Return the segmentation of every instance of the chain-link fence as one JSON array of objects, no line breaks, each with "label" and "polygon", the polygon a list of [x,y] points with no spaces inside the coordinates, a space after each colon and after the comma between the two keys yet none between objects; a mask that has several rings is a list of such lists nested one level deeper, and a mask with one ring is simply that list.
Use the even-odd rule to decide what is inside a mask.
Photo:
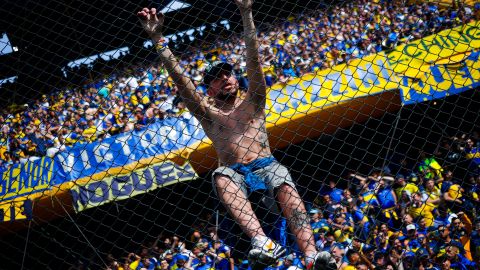
[{"label": "chain-link fence", "polygon": [[94,1],[1,2],[0,95],[3,102],[0,117],[0,149],[1,269],[268,269],[478,269],[480,261],[480,221],[477,210],[480,203],[480,131],[478,127],[480,70],[480,4],[473,1],[256,1],[250,6],[251,1]]}]

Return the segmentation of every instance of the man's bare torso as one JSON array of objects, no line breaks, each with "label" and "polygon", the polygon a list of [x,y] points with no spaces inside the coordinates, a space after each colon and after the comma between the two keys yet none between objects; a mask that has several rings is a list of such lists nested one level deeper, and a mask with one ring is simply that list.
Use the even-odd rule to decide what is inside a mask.
[{"label": "man's bare torso", "polygon": [[237,163],[241,163],[246,164],[258,158],[270,156],[271,155],[265,123],[265,114],[262,107],[261,111],[257,111],[251,106],[244,104],[248,101],[240,100],[231,110],[221,110],[212,105],[209,109],[209,115],[211,119],[210,123],[203,126],[207,135],[212,141],[222,165],[231,165]]}]

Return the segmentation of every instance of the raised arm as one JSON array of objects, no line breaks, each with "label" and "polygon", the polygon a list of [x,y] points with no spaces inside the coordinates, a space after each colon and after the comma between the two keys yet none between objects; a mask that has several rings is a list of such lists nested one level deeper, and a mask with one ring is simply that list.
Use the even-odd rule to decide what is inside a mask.
[{"label": "raised arm", "polygon": [[183,75],[183,71],[177,59],[168,47],[162,32],[165,17],[163,13],[158,14],[155,8],[147,9],[149,8],[144,8],[136,14],[140,19],[143,27],[152,40],[163,64],[169,73],[178,88],[180,94],[189,110],[203,122],[207,117],[207,105],[201,96],[197,93],[194,85],[190,78]]},{"label": "raised arm", "polygon": [[235,0],[236,3],[240,10],[244,29],[244,37],[246,46],[247,68],[248,85],[247,100],[248,100],[263,109],[265,107],[266,97],[266,85],[264,76],[260,62],[258,50],[258,44],[256,30],[253,19],[252,8],[253,0]]}]

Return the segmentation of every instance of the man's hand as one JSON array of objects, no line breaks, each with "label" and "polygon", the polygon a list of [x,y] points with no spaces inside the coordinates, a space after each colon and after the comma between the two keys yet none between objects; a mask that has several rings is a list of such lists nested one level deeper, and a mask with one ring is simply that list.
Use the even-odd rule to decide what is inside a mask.
[{"label": "man's hand", "polygon": [[137,15],[140,19],[142,26],[153,41],[156,42],[162,37],[162,30],[164,21],[164,17],[165,18],[163,13],[157,14],[157,10],[154,8],[149,9],[147,8],[143,8],[142,10],[137,13]]},{"label": "man's hand", "polygon": [[246,11],[251,10],[253,2],[253,0],[235,0],[235,2],[240,10],[242,12]]}]

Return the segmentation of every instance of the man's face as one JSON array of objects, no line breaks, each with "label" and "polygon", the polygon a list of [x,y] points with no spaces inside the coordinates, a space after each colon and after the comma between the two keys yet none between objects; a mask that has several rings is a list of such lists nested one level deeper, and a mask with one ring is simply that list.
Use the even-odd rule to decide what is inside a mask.
[{"label": "man's face", "polygon": [[421,196],[419,194],[415,194],[413,195],[412,196],[412,200],[413,202],[418,204],[419,206],[421,202]]},{"label": "man's face", "polygon": [[351,255],[349,259],[350,263],[350,264],[354,265],[357,264],[360,259],[359,254],[357,253],[355,253]]},{"label": "man's face", "polygon": [[444,260],[442,264],[442,270],[450,270],[451,263],[450,260]]},{"label": "man's face", "polygon": [[200,240],[201,236],[200,232],[196,231],[195,233],[194,231],[193,237],[198,240],[199,238]]},{"label": "man's face", "polygon": [[431,178],[430,180],[427,180],[426,185],[427,190],[433,190],[434,186],[434,182]]},{"label": "man's face", "polygon": [[161,270],[167,270],[169,267],[169,265],[167,261],[166,260],[162,260],[161,263]]},{"label": "man's face", "polygon": [[440,226],[438,229],[439,232],[441,237],[443,238],[447,238],[448,234],[449,236],[449,231],[447,227],[443,226]]},{"label": "man's face", "polygon": [[225,100],[233,96],[234,97],[236,96],[239,88],[239,84],[237,80],[230,72],[226,71],[222,71],[217,77],[210,82],[209,87],[207,91],[209,96],[220,99],[221,100]]},{"label": "man's face", "polygon": [[388,228],[387,225],[383,224],[382,224],[380,229],[382,233],[383,232],[385,234],[389,233],[388,232]]},{"label": "man's face", "polygon": [[445,251],[448,259],[454,259],[456,257],[459,252],[458,248],[453,246],[450,246],[446,248]]},{"label": "man's face", "polygon": [[405,216],[404,214],[403,221],[405,224],[409,224],[413,223],[413,219],[410,215],[406,214]]},{"label": "man's face", "polygon": [[384,180],[380,180],[378,183],[378,188],[380,189],[385,187],[385,181]]},{"label": "man's face", "polygon": [[474,144],[473,140],[469,139],[465,142],[467,142],[468,147],[472,148],[474,145]]},{"label": "man's face", "polygon": [[335,247],[332,252],[334,257],[337,262],[342,260],[342,259],[345,255],[345,251],[342,249],[338,247]]},{"label": "man's face", "polygon": [[395,239],[394,243],[394,247],[401,250],[402,248],[403,250],[403,246],[402,243],[399,239]]},{"label": "man's face", "polygon": [[327,237],[327,242],[332,243],[335,241],[334,236],[330,235],[328,236]]},{"label": "man's face", "polygon": [[453,228],[453,229],[458,230],[460,230],[462,226],[462,223],[460,219],[459,218],[455,218],[455,220],[454,218],[452,222]]},{"label": "man's face", "polygon": [[427,219],[423,218],[418,222],[420,223],[418,223],[421,228],[425,228],[426,226],[426,220]]},{"label": "man's face", "polygon": [[358,239],[354,239],[352,242],[352,246],[355,248],[359,249],[361,247],[361,243]]},{"label": "man's face", "polygon": [[360,264],[362,265],[358,265],[357,268],[356,266],[357,270],[368,270],[368,267],[364,264]]}]

